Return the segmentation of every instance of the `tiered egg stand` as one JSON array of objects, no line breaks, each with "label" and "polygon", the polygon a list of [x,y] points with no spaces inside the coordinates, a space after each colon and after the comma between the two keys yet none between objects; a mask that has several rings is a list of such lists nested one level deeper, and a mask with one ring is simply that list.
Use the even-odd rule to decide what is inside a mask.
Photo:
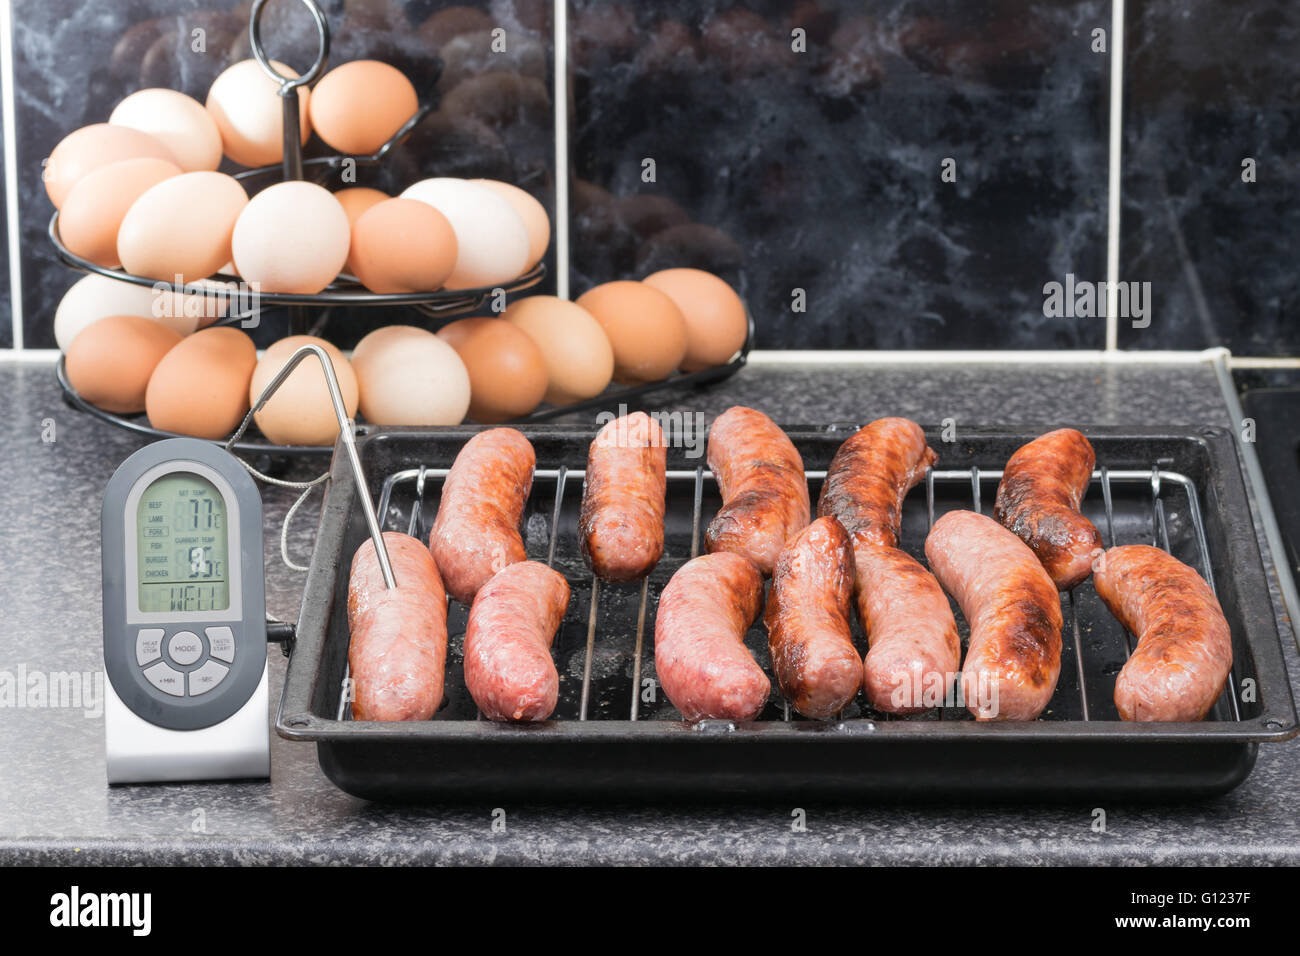
[{"label": "tiered egg stand", "polygon": [[[291,334],[306,333],[313,319],[336,307],[412,308],[439,326],[454,317],[478,311],[492,297],[519,292],[537,285],[547,274],[543,262],[510,282],[488,287],[381,295],[370,291],[346,273],[317,294],[258,293],[253,308],[237,309],[247,296],[238,277],[219,273],[200,283],[175,284],[100,266],[72,253],[60,239],[57,210],[51,219],[47,233],[61,261],[73,269],[160,290],[227,301],[228,309],[215,325],[256,325],[261,313],[269,308],[287,308]],[[303,75],[291,78],[280,75],[267,57],[261,39],[260,20],[266,0],[257,0],[251,11],[249,29],[252,52],[260,66],[278,85],[283,108],[284,147],[282,164],[241,171],[234,177],[248,185],[263,185],[278,173],[281,180],[303,180],[309,172],[318,182],[350,165],[370,167],[381,163],[433,109],[434,103],[428,100],[384,145],[371,155],[303,158],[297,88],[311,85],[324,71],[329,58],[330,30],[324,14],[314,0],[302,0],[314,18],[319,39],[317,59]],[[702,385],[727,379],[744,365],[754,337],[752,316],[745,345],[728,364],[691,373],[678,373],[663,380],[634,386],[610,389],[594,398],[566,406],[546,406],[518,421],[543,421],[584,409],[615,407],[652,391],[671,386]],[[55,374],[68,404],[114,426],[155,438],[174,437],[172,433],[153,428],[143,414],[121,415],[105,411],[84,400],[69,383],[61,357]],[[231,446],[243,452],[282,454],[329,454],[332,447],[274,445],[260,438],[246,438]]]}]

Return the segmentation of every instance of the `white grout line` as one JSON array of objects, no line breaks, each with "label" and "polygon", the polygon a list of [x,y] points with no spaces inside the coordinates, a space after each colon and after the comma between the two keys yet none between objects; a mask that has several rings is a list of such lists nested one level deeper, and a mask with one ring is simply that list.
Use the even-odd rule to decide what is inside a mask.
[{"label": "white grout line", "polygon": [[1110,68],[1108,178],[1107,280],[1106,333],[1105,349],[1118,350],[1118,284],[1120,280],[1120,259],[1122,179],[1122,144],[1125,0],[1112,0],[1112,11],[1110,45]]},{"label": "white grout line", "polygon": [[554,47],[554,80],[553,87],[555,152],[555,168],[556,296],[561,299],[569,298],[569,184],[568,129],[567,0],[555,0],[553,5]]},{"label": "white grout line", "polygon": [[[1288,358],[1233,356],[1220,347],[1201,351],[1075,350],[1047,351],[886,351],[755,350],[749,353],[748,364],[759,367],[791,365],[869,365],[873,366],[952,365],[1038,364],[1043,365],[1191,365],[1211,362],[1222,355],[1230,369],[1300,369],[1300,357]],[[0,362],[28,363],[35,364],[56,362],[61,354],[59,349],[0,349]]]},{"label": "white grout line", "polygon": [[12,343],[14,350],[22,350],[24,343],[23,303],[21,269],[21,231],[18,200],[19,194],[16,129],[15,86],[13,55],[12,0],[4,0],[0,5],[0,83],[3,87],[3,97],[0,103],[0,125],[4,136],[3,167],[5,181],[6,225],[9,260]]}]

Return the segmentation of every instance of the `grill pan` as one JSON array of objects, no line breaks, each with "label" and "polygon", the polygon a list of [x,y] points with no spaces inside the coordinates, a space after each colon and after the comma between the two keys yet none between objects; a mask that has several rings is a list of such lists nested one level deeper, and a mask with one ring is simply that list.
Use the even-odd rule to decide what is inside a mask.
[{"label": "grill pan", "polygon": [[[277,723],[282,737],[316,742],[322,770],[344,791],[369,799],[426,802],[492,795],[648,800],[677,797],[1090,798],[1186,799],[1226,792],[1251,773],[1259,743],[1295,736],[1297,722],[1265,574],[1231,437],[1218,428],[1083,428],[1097,451],[1098,466],[1082,507],[1107,544],[1160,545],[1211,579],[1233,632],[1234,666],[1229,685],[1205,722],[1140,725],[1119,721],[1110,696],[1133,641],[1105,608],[1089,581],[1062,597],[1064,628],[1061,678],[1053,700],[1039,721],[979,724],[959,705],[904,719],[873,712],[862,695],[833,721],[811,721],[791,712],[777,692],[756,721],[684,723],[654,682],[653,625],[657,597],[675,570],[703,547],[703,530],[721,502],[702,455],[703,439],[670,448],[665,557],[644,584],[594,584],[578,549],[577,517],[592,426],[522,426],[537,451],[537,472],[523,523],[528,557],[550,563],[570,581],[572,600],[552,650],[562,682],[554,718],[537,726],[506,726],[480,719],[462,680],[461,654],[468,609],[452,601],[445,701],[430,721],[389,723],[350,720],[342,689],[347,673],[346,583],[353,552],[368,535],[344,456],[335,455]],[[428,537],[447,467],[477,428],[360,430],[358,447],[384,527]],[[1016,448],[1052,427],[963,429],[954,442],[926,429],[940,462],[905,500],[901,547],[919,558],[932,520],[950,509],[976,508],[989,515],[1002,466]],[[833,453],[857,424],[786,428],[803,457],[814,503]],[[770,676],[762,624],[751,629],[747,643]],[[958,610],[963,643],[969,634]],[[854,624],[859,650],[867,645]]]}]

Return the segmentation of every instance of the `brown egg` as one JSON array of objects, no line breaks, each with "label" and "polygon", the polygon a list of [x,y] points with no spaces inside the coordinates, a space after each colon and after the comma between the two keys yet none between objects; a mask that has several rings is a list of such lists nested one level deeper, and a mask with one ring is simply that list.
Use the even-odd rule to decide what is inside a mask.
[{"label": "brown egg", "polygon": [[127,211],[137,198],[157,183],[182,173],[180,167],[169,161],[151,157],[142,157],[122,161],[98,168],[84,176],[68,194],[60,211],[58,227],[60,236],[66,247],[76,255],[107,268],[115,268],[121,265],[117,250],[118,231]]},{"label": "brown egg", "polygon": [[592,314],[606,332],[613,350],[615,365],[614,380],[624,384],[637,384],[664,379],[680,366],[687,349],[686,322],[679,308],[666,293],[640,282],[623,280],[605,283],[587,291],[576,302]]},{"label": "brown egg", "polygon": [[548,387],[543,400],[556,405],[567,404],[597,396],[609,385],[613,374],[614,356],[607,335],[592,315],[575,303],[552,296],[534,295],[514,300],[501,316],[528,334],[541,350],[547,369]]},{"label": "brown egg", "polygon": [[233,432],[249,409],[249,384],[257,362],[256,347],[246,333],[232,327],[217,327],[195,332],[170,350],[154,370],[146,392],[146,411],[152,426],[166,431],[208,439],[224,438]]},{"label": "brown egg", "polygon": [[403,73],[390,65],[374,60],[358,60],[340,65],[327,73],[313,89],[310,104],[311,125],[324,142],[339,152],[355,155],[371,155],[391,138],[418,110],[419,104],[415,88]]},{"label": "brown egg", "polygon": [[232,236],[236,221],[249,201],[243,186],[231,176],[213,171],[198,171],[169,178],[148,189],[128,209],[118,233],[117,252],[125,270],[134,274],[171,282],[178,274],[186,284],[213,275],[232,259]]},{"label": "brown egg", "polygon": [[[350,230],[354,226],[360,215],[375,205],[391,197],[381,190],[368,187],[350,187],[333,192],[333,194],[343,207],[348,218]],[[343,269],[347,274],[355,275],[350,255]]]},{"label": "brown egg", "polygon": [[694,268],[673,268],[654,273],[644,279],[644,283],[664,292],[677,304],[685,319],[687,331],[687,353],[681,364],[683,371],[690,372],[724,364],[729,361],[744,344],[748,334],[748,321],[743,301],[727,283],[713,274]]},{"label": "brown egg", "polygon": [[348,216],[350,224],[354,224],[361,214],[377,204],[391,198],[388,194],[378,189],[367,187],[350,187],[333,192],[333,194],[343,207]]},{"label": "brown egg", "polygon": [[[307,356],[281,385],[264,408],[256,413],[254,420],[265,436],[273,443],[288,445],[330,445],[338,435],[338,427],[325,376],[319,361],[315,356]],[[349,362],[334,345],[315,336],[298,335],[282,339],[267,348],[252,375],[249,387],[249,405],[256,402],[261,393],[297,349],[310,344],[318,345],[328,354],[335,372],[348,417],[355,416],[359,398],[357,378]]]},{"label": "brown egg", "polygon": [[168,148],[153,136],[132,128],[107,124],[94,124],[79,129],[67,135],[54,149],[48,158],[42,175],[47,193],[56,208],[61,208],[68,194],[81,178],[98,168],[127,159],[151,157],[175,163],[175,158]]},{"label": "brown egg", "polygon": [[458,245],[456,235],[448,219],[432,206],[416,200],[396,198],[377,203],[359,216],[352,228],[349,258],[353,273],[369,289],[377,293],[410,293],[436,290],[442,286],[454,269],[458,258]]},{"label": "brown egg", "polygon": [[165,355],[182,340],[180,334],[158,322],[135,315],[115,315],[98,320],[85,328],[74,338],[66,353],[66,371],[69,382],[82,398],[99,408],[115,413],[130,414],[145,410],[147,388],[152,374]]},{"label": "brown egg", "polygon": [[479,423],[497,423],[528,414],[540,404],[547,390],[546,365],[541,351],[529,336],[511,323],[499,318],[473,317],[452,322],[438,331],[437,335],[457,350],[469,373],[470,385],[469,417]]},{"label": "brown egg", "polygon": [[524,190],[511,184],[495,180],[483,179],[470,180],[486,187],[508,201],[523,221],[528,234],[529,244],[529,252],[525,270],[531,270],[543,257],[549,245],[550,235],[550,219],[541,202]]}]

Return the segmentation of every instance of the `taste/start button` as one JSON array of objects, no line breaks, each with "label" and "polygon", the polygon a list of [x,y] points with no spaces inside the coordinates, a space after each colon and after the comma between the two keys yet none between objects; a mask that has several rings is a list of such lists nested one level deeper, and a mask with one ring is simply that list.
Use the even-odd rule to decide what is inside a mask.
[{"label": "taste/start button", "polygon": [[168,653],[174,662],[180,665],[185,666],[195,663],[202,655],[202,645],[199,637],[195,633],[187,631],[181,631],[172,636],[168,644]]}]

